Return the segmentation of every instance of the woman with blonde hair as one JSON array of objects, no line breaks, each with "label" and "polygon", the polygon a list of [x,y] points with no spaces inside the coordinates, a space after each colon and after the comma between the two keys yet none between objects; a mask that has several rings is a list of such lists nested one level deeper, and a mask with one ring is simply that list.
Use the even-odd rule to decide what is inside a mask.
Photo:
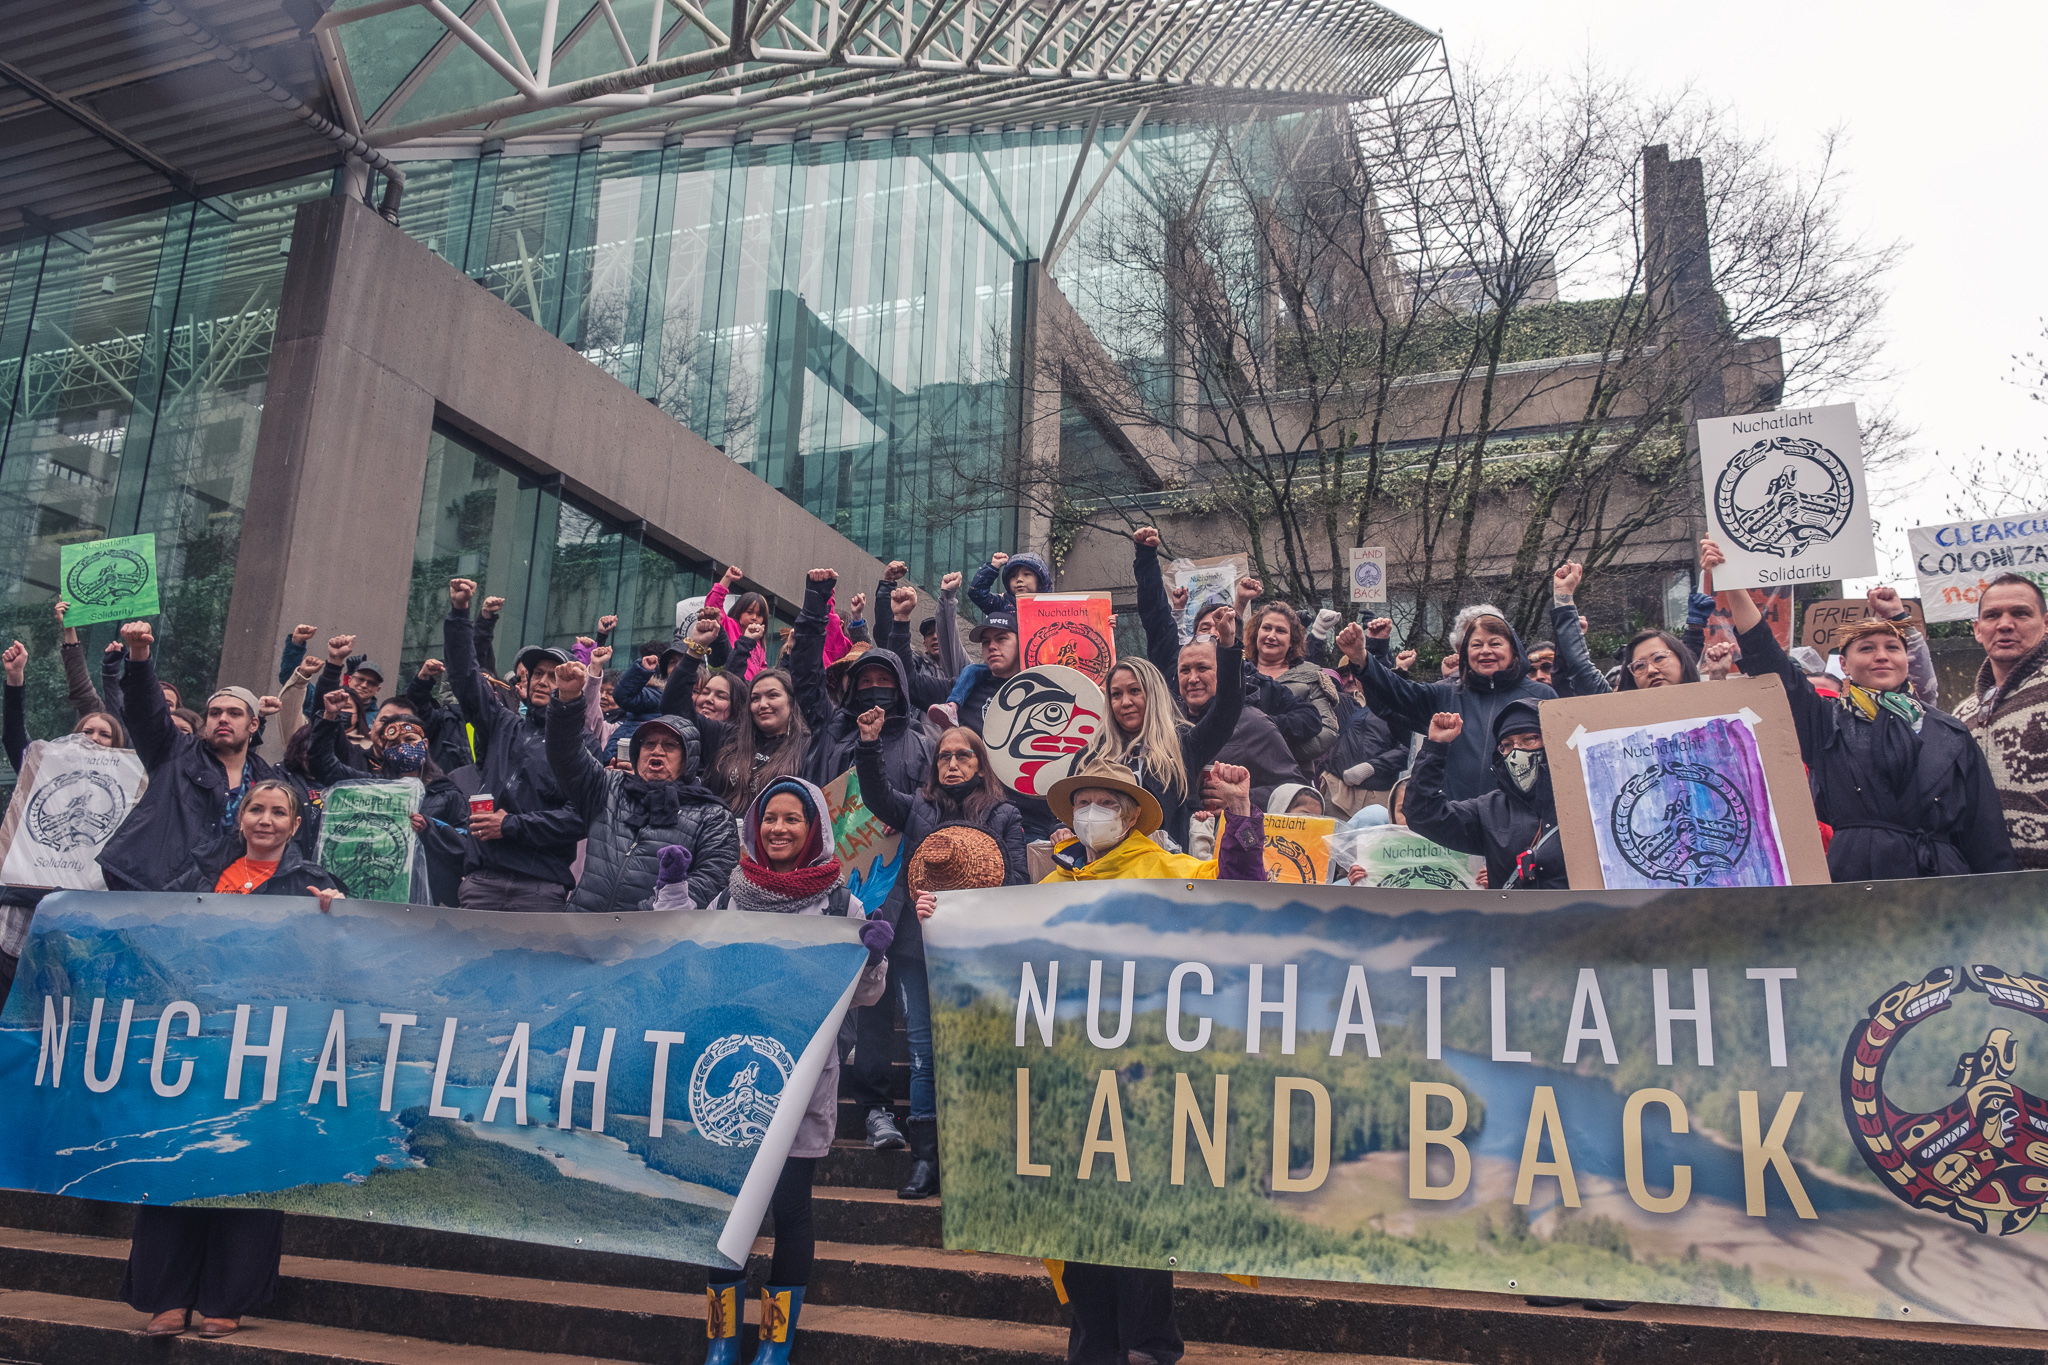
[{"label": "woman with blonde hair", "polygon": [[1242,711],[1241,679],[1235,687],[1231,669],[1219,676],[1217,699],[1192,726],[1182,719],[1174,693],[1159,670],[1145,658],[1131,657],[1119,660],[1105,681],[1110,723],[1104,728],[1083,763],[1110,762],[1129,769],[1162,807],[1162,828],[1183,848],[1187,847],[1189,816],[1200,803],[1200,776],[1231,740]]}]

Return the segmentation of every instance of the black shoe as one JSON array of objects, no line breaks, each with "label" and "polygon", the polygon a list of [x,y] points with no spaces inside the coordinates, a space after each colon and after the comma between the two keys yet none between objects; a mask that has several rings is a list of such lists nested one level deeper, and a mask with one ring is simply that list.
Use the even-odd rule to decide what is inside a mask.
[{"label": "black shoe", "polygon": [[888,1109],[879,1107],[868,1110],[866,1125],[869,1146],[876,1150],[901,1150],[908,1145],[905,1138]]},{"label": "black shoe", "polygon": [[908,1183],[897,1191],[900,1199],[925,1199],[939,1193],[939,1171],[935,1119],[909,1119],[907,1123],[909,1148],[915,1158]]}]

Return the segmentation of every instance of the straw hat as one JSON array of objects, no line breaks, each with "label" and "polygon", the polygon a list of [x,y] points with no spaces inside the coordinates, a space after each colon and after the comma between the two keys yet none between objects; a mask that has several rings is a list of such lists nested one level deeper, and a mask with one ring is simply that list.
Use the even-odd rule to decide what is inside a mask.
[{"label": "straw hat", "polygon": [[1139,784],[1131,770],[1122,765],[1098,759],[1089,763],[1086,767],[1054,783],[1047,795],[1049,805],[1062,822],[1070,826],[1073,818],[1073,793],[1083,789],[1105,789],[1120,792],[1133,798],[1139,807],[1136,830],[1149,836],[1163,825],[1163,811],[1157,799]]},{"label": "straw hat", "polygon": [[1006,869],[1000,848],[994,837],[980,829],[958,825],[941,828],[926,837],[912,856],[906,872],[909,892],[914,896],[920,893],[998,887],[1005,883]]}]

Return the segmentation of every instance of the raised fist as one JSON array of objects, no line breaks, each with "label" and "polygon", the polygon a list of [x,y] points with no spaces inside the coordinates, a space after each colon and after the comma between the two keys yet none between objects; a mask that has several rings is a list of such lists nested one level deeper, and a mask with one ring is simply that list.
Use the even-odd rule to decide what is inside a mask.
[{"label": "raised fist", "polygon": [[1881,585],[1870,590],[1867,595],[1868,606],[1872,616],[1879,619],[1890,619],[1905,613],[1906,609],[1899,594],[1895,588]]},{"label": "raised fist", "polygon": [[148,659],[154,643],[152,623],[146,621],[135,621],[124,624],[120,629],[120,637],[127,648],[130,659],[138,662]]},{"label": "raised fist", "polygon": [[806,573],[808,581],[816,583],[826,583],[835,582],[838,576],[836,569],[822,568],[813,568]]},{"label": "raised fist", "polygon": [[997,552],[991,555],[990,562],[991,566],[1000,571],[1007,562],[1010,557],[1005,552]]},{"label": "raised fist", "polygon": [[693,642],[707,647],[715,641],[722,628],[716,616],[698,618],[691,628],[689,639]]},{"label": "raised fist", "polygon": [[481,614],[486,619],[496,618],[501,612],[505,604],[505,599],[501,596],[491,596],[485,598],[481,605]]},{"label": "raised fist", "polygon": [[1393,623],[1390,618],[1383,617],[1374,619],[1365,626],[1365,634],[1369,639],[1390,640],[1393,628]]},{"label": "raised fist", "polygon": [[344,689],[337,689],[326,694],[323,698],[323,717],[329,720],[337,720],[342,718],[346,706],[354,700],[352,694]]},{"label": "raised fist", "polygon": [[942,591],[951,592],[957,592],[962,583],[962,574],[958,572],[951,572],[942,577],[940,586]]},{"label": "raised fist", "polygon": [[722,581],[729,587],[739,582],[743,577],[743,570],[736,564],[728,566],[722,577]]},{"label": "raised fist", "polygon": [[1462,716],[1458,713],[1446,712],[1438,712],[1431,717],[1426,737],[1433,742],[1447,744],[1457,739],[1462,732],[1463,724]]},{"label": "raised fist", "polygon": [[1405,649],[1395,654],[1395,670],[1404,672],[1412,668],[1417,658],[1417,652],[1412,649]]},{"label": "raised fist", "polygon": [[265,718],[279,714],[283,708],[281,700],[277,697],[272,695],[266,695],[259,698],[258,711],[259,716]]},{"label": "raised fist", "polygon": [[1245,577],[1237,580],[1234,593],[1237,607],[1240,611],[1249,603],[1259,597],[1263,591],[1263,584],[1256,578]]},{"label": "raised fist", "polygon": [[607,635],[617,628],[619,618],[615,615],[605,615],[600,617],[598,624],[599,632]]},{"label": "raised fist", "polygon": [[894,590],[890,598],[890,605],[895,618],[900,621],[908,621],[915,610],[918,597],[916,589],[902,587]]},{"label": "raised fist", "polygon": [[0,653],[0,668],[4,668],[6,683],[11,686],[20,687],[24,682],[27,651],[22,642],[15,640]]},{"label": "raised fist", "polygon": [[880,707],[871,707],[857,718],[857,722],[861,739],[865,741],[872,741],[878,739],[886,720],[886,714]]},{"label": "raised fist", "polygon": [[442,676],[445,672],[445,666],[443,662],[437,659],[430,658],[424,661],[418,672],[418,678],[425,681],[432,681]]},{"label": "raised fist", "polygon": [[596,646],[591,650],[590,666],[601,672],[607,666],[614,655],[614,649],[610,646]]},{"label": "raised fist", "polygon": [[1135,544],[1156,550],[1160,548],[1161,542],[1160,534],[1155,527],[1146,526],[1135,529],[1132,533],[1132,538]]},{"label": "raised fist", "polygon": [[742,638],[752,641],[759,641],[765,636],[766,628],[766,623],[757,619],[748,622],[742,629]]},{"label": "raised fist", "polygon": [[1561,603],[1569,603],[1583,578],[1584,568],[1580,563],[1568,561],[1553,573],[1553,589],[1556,600]]},{"label": "raised fist", "polygon": [[309,624],[298,624],[294,629],[291,635],[292,641],[302,646],[306,645],[313,638],[316,628]]},{"label": "raised fist", "polygon": [[1184,586],[1176,585],[1168,589],[1169,600],[1173,611],[1178,614],[1185,610],[1190,596],[1189,589]]},{"label": "raised fist", "polygon": [[473,580],[458,577],[449,580],[449,594],[452,607],[459,612],[469,609],[477,589],[477,585]]},{"label": "raised fist", "polygon": [[328,642],[328,662],[338,666],[345,666],[349,655],[353,652],[356,636],[352,634],[332,636]]},{"label": "raised fist", "polygon": [[867,603],[867,594],[863,592],[856,592],[852,597],[849,604],[850,619],[858,621],[865,619],[865,610]]},{"label": "raised fist", "polygon": [[907,577],[908,571],[907,565],[904,561],[896,560],[889,563],[884,572],[883,578],[890,582],[897,582]]}]

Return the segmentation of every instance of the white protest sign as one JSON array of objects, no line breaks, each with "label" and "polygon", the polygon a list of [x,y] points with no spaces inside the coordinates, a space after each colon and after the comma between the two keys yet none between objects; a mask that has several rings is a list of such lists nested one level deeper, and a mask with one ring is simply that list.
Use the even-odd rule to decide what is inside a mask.
[{"label": "white protest sign", "polygon": [[1388,600],[1386,590],[1386,550],[1381,548],[1356,547],[1348,552],[1348,579],[1350,586],[1350,601],[1355,604],[1384,603]]},{"label": "white protest sign", "polygon": [[1838,405],[1699,420],[1698,427],[1709,535],[1719,543],[1727,562],[1714,575],[1716,590],[1760,588],[1852,578],[1876,573],[1875,547],[1854,404]]},{"label": "white protest sign", "polygon": [[96,858],[147,788],[145,767],[133,750],[108,748],[81,734],[32,743],[26,751],[15,796],[0,827],[6,853],[0,864],[0,882],[19,887],[105,890],[105,884]]},{"label": "white protest sign", "polygon": [[2048,513],[2026,513],[2004,518],[1912,528],[1907,533],[1927,621],[1973,619],[1978,598],[1991,579],[2008,572],[2019,574],[2048,589]]},{"label": "white protest sign", "polygon": [[1236,581],[1249,575],[1249,558],[1241,553],[1201,559],[1175,559],[1169,566],[1169,580],[1173,586],[1188,591],[1188,601],[1179,614],[1178,627],[1183,644],[1192,638],[1195,619],[1203,610],[1219,602],[1232,602]]}]

